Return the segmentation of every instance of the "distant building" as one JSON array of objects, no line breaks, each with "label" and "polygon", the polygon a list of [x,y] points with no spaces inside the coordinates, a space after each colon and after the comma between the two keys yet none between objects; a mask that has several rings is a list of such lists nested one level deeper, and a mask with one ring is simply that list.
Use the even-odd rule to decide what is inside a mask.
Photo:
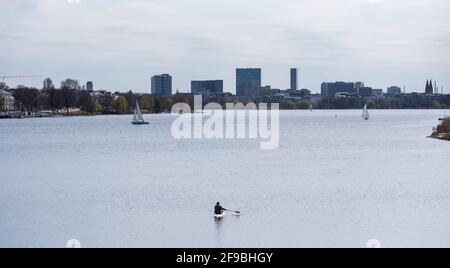
[{"label": "distant building", "polygon": [[290,89],[293,90],[297,90],[298,88],[298,72],[297,68],[292,68],[290,72]]},{"label": "distant building", "polygon": [[236,95],[239,96],[245,96],[246,91],[248,90],[257,89],[261,88],[261,69],[257,68],[248,68],[242,69],[241,67],[240,69],[236,69]]},{"label": "distant building", "polygon": [[92,81],[88,81],[86,84],[86,90],[90,92],[94,91],[94,86]]},{"label": "distant building", "polygon": [[203,81],[191,81],[191,92],[195,95],[201,95],[205,96],[222,94],[224,92],[223,85],[223,80],[207,80]]},{"label": "distant building", "polygon": [[161,96],[167,97],[172,95],[172,78],[173,77],[168,74],[164,74],[160,75],[156,75],[151,78],[151,91],[152,95]]},{"label": "distant building", "polygon": [[402,93],[401,87],[395,86],[390,86],[392,87],[388,87],[387,90],[387,94],[392,95],[398,95]]},{"label": "distant building", "polygon": [[358,94],[363,97],[369,97],[373,95],[373,89],[370,87],[363,87],[359,88],[358,92],[359,92]]},{"label": "distant building", "polygon": [[278,89],[272,89],[270,85],[262,87],[253,89],[247,89],[245,92],[244,96],[251,97],[269,97],[277,94],[281,91]]},{"label": "distant building", "polygon": [[14,110],[15,102],[15,100],[12,93],[8,92],[9,91],[0,90],[0,99],[1,105],[5,111],[10,111]]},{"label": "distant building", "polygon": [[299,90],[287,90],[287,92],[290,96],[295,97],[306,97],[310,95],[311,95],[311,91],[307,89],[303,89]]},{"label": "distant building", "polygon": [[383,89],[372,89],[372,95],[374,96],[378,96],[383,95]]},{"label": "distant building", "polygon": [[327,97],[332,97],[336,96],[337,93],[345,93],[356,94],[355,83],[351,82],[335,82],[333,83],[322,83],[321,88],[321,90],[322,96]]},{"label": "distant building", "polygon": [[357,82],[355,83],[355,87],[356,93],[358,93],[359,95],[360,91],[358,91],[362,88],[366,87],[365,86],[363,82]]},{"label": "distant building", "polygon": [[339,92],[337,92],[335,96],[337,98],[351,98],[359,96],[355,93]]}]

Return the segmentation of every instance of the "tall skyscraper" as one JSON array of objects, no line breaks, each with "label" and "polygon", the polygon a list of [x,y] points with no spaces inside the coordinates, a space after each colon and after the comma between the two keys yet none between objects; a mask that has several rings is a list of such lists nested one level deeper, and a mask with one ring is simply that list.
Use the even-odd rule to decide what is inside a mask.
[{"label": "tall skyscraper", "polygon": [[218,94],[223,93],[223,80],[207,80],[203,81],[191,81],[191,92],[196,95],[204,95]]},{"label": "tall skyscraper", "polygon": [[297,68],[291,68],[290,75],[290,85],[291,83],[290,89],[293,90],[298,90],[298,72]]},{"label": "tall skyscraper", "polygon": [[88,81],[86,84],[86,90],[90,92],[92,92],[94,89],[93,83],[92,81]]},{"label": "tall skyscraper", "polygon": [[161,96],[167,97],[172,95],[172,78],[173,77],[168,74],[164,74],[160,75],[156,75],[151,78],[151,89],[152,95]]},{"label": "tall skyscraper", "polygon": [[238,68],[240,69],[236,69],[236,95],[239,96],[245,96],[247,90],[253,90],[261,88],[261,69],[257,68]]}]

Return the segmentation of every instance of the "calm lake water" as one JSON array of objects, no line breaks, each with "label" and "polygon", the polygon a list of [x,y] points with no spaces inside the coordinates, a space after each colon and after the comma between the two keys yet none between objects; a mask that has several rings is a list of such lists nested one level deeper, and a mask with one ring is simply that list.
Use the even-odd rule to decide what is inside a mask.
[{"label": "calm lake water", "polygon": [[[170,115],[145,115],[151,125],[138,127],[130,125],[131,116],[111,116],[10,120],[0,120],[0,247],[64,247],[69,239],[75,238],[81,241],[83,247],[365,247],[368,239],[378,239],[384,247],[450,247],[450,143],[426,138],[445,111],[438,110],[371,111],[371,121],[361,121],[361,111],[281,111],[279,150],[261,151],[259,140],[176,140],[171,136],[170,127],[174,117]],[[220,200],[225,208],[242,211],[242,216],[229,215],[218,223],[212,218],[212,208]]]}]

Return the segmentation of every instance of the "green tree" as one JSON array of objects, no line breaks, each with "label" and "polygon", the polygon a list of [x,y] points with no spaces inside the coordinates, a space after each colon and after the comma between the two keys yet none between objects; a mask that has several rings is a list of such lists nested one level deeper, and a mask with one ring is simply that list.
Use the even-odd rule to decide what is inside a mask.
[{"label": "green tree", "polygon": [[141,105],[142,109],[149,111],[149,112],[153,112],[154,110],[155,104],[155,100],[153,96],[148,95],[144,95],[142,98]]},{"label": "green tree", "polygon": [[55,88],[53,82],[50,78],[46,78],[45,80],[44,78],[43,85],[43,89],[44,91],[48,91]]},{"label": "green tree", "polygon": [[69,113],[69,110],[77,105],[78,101],[77,95],[78,95],[77,91],[75,89],[67,88],[62,88],[61,91],[63,101],[67,114]]},{"label": "green tree", "polygon": [[368,108],[371,109],[375,109],[377,105],[376,101],[374,100],[369,100],[367,103]]},{"label": "green tree", "polygon": [[48,98],[49,105],[51,110],[54,112],[63,108],[64,106],[64,99],[62,94],[62,90],[54,89],[50,89]]},{"label": "green tree", "polygon": [[79,105],[81,109],[81,111],[86,113],[88,114],[95,113],[96,111],[96,103],[93,97],[88,93],[83,93],[80,98],[79,101]]},{"label": "green tree", "polygon": [[78,81],[79,80],[71,79],[67,79],[61,82],[61,89],[66,89],[81,90],[81,87]]},{"label": "green tree", "polygon": [[161,101],[159,97],[155,97],[154,100],[154,108],[153,112],[156,113],[161,113],[162,111],[162,106]]},{"label": "green tree", "polygon": [[95,112],[97,113],[102,112],[103,108],[101,104],[97,101],[95,103]]},{"label": "green tree", "polygon": [[347,109],[351,107],[351,104],[349,98],[334,98],[332,101],[332,103],[333,107],[331,108],[338,109]]},{"label": "green tree", "polygon": [[431,104],[432,109],[441,109],[442,107],[440,102],[438,101],[433,101]]},{"label": "green tree", "polygon": [[116,100],[114,106],[115,112],[118,113],[123,114],[121,113],[126,113],[128,109],[128,103],[125,97],[121,96],[118,96]]},{"label": "green tree", "polygon": [[77,80],[71,79],[67,79],[61,82],[61,89],[62,97],[64,102],[64,106],[68,115],[70,108],[72,108],[76,106],[78,102],[78,92],[81,88],[79,83]]},{"label": "green tree", "polygon": [[295,103],[293,101],[289,100],[285,100],[280,103],[280,109],[286,110],[290,110],[295,109]]},{"label": "green tree", "polygon": [[0,90],[8,90],[9,89],[6,83],[2,82],[0,82]]},{"label": "green tree", "polygon": [[164,97],[162,100],[161,107],[162,105],[162,110],[165,111],[171,111],[172,109],[173,104],[174,104],[172,99],[169,97]]},{"label": "green tree", "polygon": [[137,98],[136,98],[135,94],[131,91],[130,91],[125,94],[125,97],[129,106],[129,109],[130,111],[135,109],[136,103]]},{"label": "green tree", "polygon": [[46,110],[50,108],[49,101],[49,92],[47,91],[42,91],[44,90],[40,91],[38,98],[38,104],[39,110]]},{"label": "green tree", "polygon": [[296,108],[299,109],[306,110],[304,109],[309,109],[311,107],[311,103],[309,101],[303,100],[301,101],[300,102],[296,104]]},{"label": "green tree", "polygon": [[102,113],[107,114],[113,112],[115,108],[114,107],[115,102],[114,97],[110,94],[106,94],[101,96],[98,98],[98,104],[101,105],[102,109],[101,110]]},{"label": "green tree", "polygon": [[29,112],[35,111],[37,109],[38,105],[39,90],[32,88],[21,87],[16,89],[15,88],[13,95],[17,102],[18,101],[22,106],[22,110],[25,110]]}]

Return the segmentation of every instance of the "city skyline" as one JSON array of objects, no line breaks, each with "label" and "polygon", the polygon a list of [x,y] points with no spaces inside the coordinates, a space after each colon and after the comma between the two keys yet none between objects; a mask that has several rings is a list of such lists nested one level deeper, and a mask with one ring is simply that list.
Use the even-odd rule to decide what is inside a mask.
[{"label": "city skyline", "polygon": [[[191,80],[224,80],[224,90],[235,94],[235,69],[241,67],[257,67],[263,70],[262,85],[271,85],[275,88],[286,89],[290,88],[289,69],[295,66],[300,70],[298,88],[306,88],[319,94],[321,82],[330,81],[362,81],[375,87],[385,89],[392,85],[405,86],[407,92],[422,91],[424,79],[432,79],[448,91],[450,79],[445,72],[450,66],[449,18],[450,2],[441,0],[421,1],[352,0],[340,1],[319,0],[285,1],[280,7],[275,0],[245,1],[238,10],[233,10],[238,1],[214,3],[202,0],[185,3],[181,1],[105,1],[99,0],[72,2],[52,0],[21,0],[17,1],[3,1],[0,22],[5,31],[0,34],[3,63],[0,67],[0,75],[40,75],[51,78],[57,83],[67,78],[77,79],[82,83],[93,80],[96,88],[117,91],[133,90],[137,92],[150,92],[150,79],[153,74],[166,73],[173,75],[173,91],[188,92]],[[5,81],[11,87],[21,84],[38,87],[42,86],[42,79],[30,78]],[[248,8],[257,11],[248,14]]]}]

